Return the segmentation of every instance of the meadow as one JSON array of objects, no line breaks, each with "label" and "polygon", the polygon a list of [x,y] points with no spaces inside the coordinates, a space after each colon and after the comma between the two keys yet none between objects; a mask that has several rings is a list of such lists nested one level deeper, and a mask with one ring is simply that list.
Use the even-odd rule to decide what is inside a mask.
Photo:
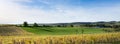
[{"label": "meadow", "polygon": [[105,30],[105,29],[109,30],[112,28],[104,28],[88,27],[21,27],[9,26],[7,27],[0,27],[0,36],[1,34],[0,39],[0,44],[119,44],[120,42],[120,32],[109,32],[109,33],[103,30]]},{"label": "meadow", "polygon": [[[77,34],[89,34],[100,33],[104,33],[106,32],[102,29],[110,29],[108,28],[96,28],[92,27],[94,28],[82,27],[22,27],[23,30],[30,32],[34,34],[41,35],[70,35],[74,34],[72,35]],[[83,31],[83,32],[82,33],[82,31]]]}]

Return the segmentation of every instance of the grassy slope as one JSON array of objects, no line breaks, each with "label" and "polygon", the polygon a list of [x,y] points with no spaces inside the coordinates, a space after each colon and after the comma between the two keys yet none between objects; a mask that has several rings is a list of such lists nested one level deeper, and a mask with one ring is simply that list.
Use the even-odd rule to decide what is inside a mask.
[{"label": "grassy slope", "polygon": [[29,33],[18,27],[13,26],[3,27],[4,26],[0,27],[0,36],[8,36],[13,35],[11,36],[16,35],[24,35],[29,34]]},{"label": "grassy slope", "polygon": [[98,33],[104,33],[103,29],[101,28],[88,28],[74,27],[22,27],[23,29],[29,32],[39,35],[64,35],[77,34],[75,33],[80,34],[81,34],[81,30],[83,29],[84,30],[84,34]]}]

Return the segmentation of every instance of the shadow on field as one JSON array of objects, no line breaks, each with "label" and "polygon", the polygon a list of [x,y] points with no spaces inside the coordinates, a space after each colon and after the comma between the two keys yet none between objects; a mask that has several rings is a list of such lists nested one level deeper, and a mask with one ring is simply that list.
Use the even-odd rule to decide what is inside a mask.
[{"label": "shadow on field", "polygon": [[52,28],[51,30],[52,27],[46,27],[43,29],[42,30],[49,32],[53,32]]},{"label": "shadow on field", "polygon": [[52,27],[43,27],[39,28],[39,27],[37,28],[35,27],[29,27],[35,29],[36,28],[36,29],[40,28],[39,29],[43,31],[49,32],[53,32],[53,31]]},{"label": "shadow on field", "polygon": [[52,30],[48,29],[41,29],[48,32],[54,32]]}]

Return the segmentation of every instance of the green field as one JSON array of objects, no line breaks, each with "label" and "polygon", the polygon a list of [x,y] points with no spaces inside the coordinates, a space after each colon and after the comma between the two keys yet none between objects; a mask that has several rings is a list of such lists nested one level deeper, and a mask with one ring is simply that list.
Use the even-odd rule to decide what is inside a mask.
[{"label": "green field", "polygon": [[[1,36],[0,37],[0,44],[119,44],[120,40],[120,32],[114,32],[108,33],[104,30],[108,30],[113,28],[98,28],[88,27],[90,28],[86,27],[20,27],[10,26],[8,27],[0,27],[0,35],[3,35]],[[82,33],[83,31],[83,35]]]},{"label": "green field", "polygon": [[23,29],[29,32],[39,35],[66,35],[77,34],[81,34],[82,32],[83,29],[83,33],[86,34],[100,33],[105,33],[105,31],[103,31],[103,28],[93,28],[79,27],[22,27]]}]

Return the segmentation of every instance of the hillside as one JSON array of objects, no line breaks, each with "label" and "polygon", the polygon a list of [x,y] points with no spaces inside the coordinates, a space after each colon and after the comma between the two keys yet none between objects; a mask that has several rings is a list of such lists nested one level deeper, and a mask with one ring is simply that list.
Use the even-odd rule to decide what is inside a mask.
[{"label": "hillside", "polygon": [[79,27],[23,27],[21,28],[25,30],[25,31],[33,33],[39,35],[65,35],[78,34],[82,34],[82,29],[84,31],[83,34],[89,34],[100,33],[104,33],[106,32],[102,29],[104,28],[93,28]]},{"label": "hillside", "polygon": [[26,35],[31,34],[23,30],[19,27],[13,26],[0,26],[0,36],[4,36],[17,35]]}]

